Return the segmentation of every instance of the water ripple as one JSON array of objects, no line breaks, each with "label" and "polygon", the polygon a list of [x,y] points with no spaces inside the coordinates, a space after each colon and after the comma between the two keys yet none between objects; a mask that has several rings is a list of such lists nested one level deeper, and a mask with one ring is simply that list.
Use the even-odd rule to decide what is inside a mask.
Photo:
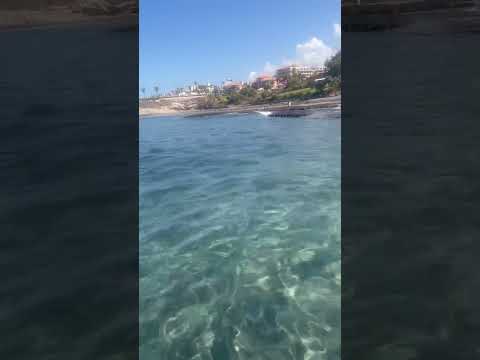
[{"label": "water ripple", "polygon": [[329,110],[304,120],[272,119],[254,116],[242,116],[235,119],[218,117],[198,121],[183,119],[146,119],[141,121],[140,173],[140,359],[196,360],[251,359],[340,359],[340,123],[337,112]]}]

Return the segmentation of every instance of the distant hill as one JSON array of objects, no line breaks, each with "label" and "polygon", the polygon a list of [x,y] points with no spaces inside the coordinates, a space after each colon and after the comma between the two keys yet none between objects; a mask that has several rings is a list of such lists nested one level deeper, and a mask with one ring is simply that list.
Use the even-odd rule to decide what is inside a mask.
[{"label": "distant hill", "polygon": [[52,8],[61,6],[69,8],[74,12],[80,12],[89,15],[113,15],[125,13],[138,13],[138,0],[0,0],[0,10],[47,10]]},{"label": "distant hill", "polygon": [[79,23],[110,23],[115,26],[116,31],[137,31],[138,13],[138,0],[0,0],[0,31],[4,30],[13,29],[49,26],[60,26]]},{"label": "distant hill", "polygon": [[77,0],[72,7],[75,10],[80,11],[86,14],[91,15],[112,15],[128,13],[138,13],[138,0]]}]

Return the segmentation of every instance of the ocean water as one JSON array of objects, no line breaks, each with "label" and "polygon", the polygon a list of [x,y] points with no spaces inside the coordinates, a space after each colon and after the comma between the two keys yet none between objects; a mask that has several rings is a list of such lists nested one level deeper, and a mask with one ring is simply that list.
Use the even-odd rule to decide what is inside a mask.
[{"label": "ocean water", "polygon": [[0,42],[2,46],[0,88],[0,175],[1,271],[3,280],[0,292],[0,354],[2,359],[90,359],[135,358],[138,350],[138,245],[138,121],[138,75],[138,33],[113,26],[97,25],[14,31],[0,31]]},{"label": "ocean water", "polygon": [[258,115],[219,116],[208,118],[150,118],[140,120],[140,330],[140,360],[302,359],[308,360],[340,359],[340,254],[340,135],[340,110],[322,110],[315,114],[303,119],[268,118]]}]

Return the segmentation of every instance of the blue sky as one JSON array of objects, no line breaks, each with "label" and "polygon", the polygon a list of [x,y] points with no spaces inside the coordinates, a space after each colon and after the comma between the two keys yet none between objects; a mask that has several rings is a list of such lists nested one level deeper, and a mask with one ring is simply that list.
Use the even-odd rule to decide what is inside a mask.
[{"label": "blue sky", "polygon": [[272,72],[279,66],[289,63],[319,64],[334,51],[340,48],[341,43],[339,31],[340,15],[340,0],[163,0],[141,0],[140,11],[140,86],[146,88],[148,93],[153,93],[153,86],[159,86],[161,93],[196,82],[204,83],[208,82],[219,84],[227,78],[246,81],[257,74]]}]

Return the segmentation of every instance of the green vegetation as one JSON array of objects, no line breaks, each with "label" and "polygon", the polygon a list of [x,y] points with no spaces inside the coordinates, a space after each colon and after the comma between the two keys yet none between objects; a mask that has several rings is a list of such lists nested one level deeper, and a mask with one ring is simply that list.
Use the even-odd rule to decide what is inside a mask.
[{"label": "green vegetation", "polygon": [[309,99],[322,96],[322,92],[317,89],[308,87],[309,88],[303,88],[296,90],[288,91],[273,95],[272,98],[274,100],[284,101],[285,100],[302,100]]},{"label": "green vegetation", "polygon": [[286,90],[289,91],[294,90],[298,90],[304,88],[308,86],[307,81],[308,83],[308,79],[306,80],[301,77],[298,73],[294,72],[294,73],[286,78],[288,84]]},{"label": "green vegetation", "polygon": [[327,61],[325,65],[327,69],[327,73],[330,77],[334,78],[341,79],[341,53],[340,51]]},{"label": "green vegetation", "polygon": [[299,74],[295,73],[286,78],[288,84],[285,89],[272,90],[269,86],[260,91],[249,85],[237,92],[232,91],[222,94],[217,93],[202,99],[198,105],[198,109],[210,109],[223,108],[229,105],[255,105],[286,101],[304,100],[339,94],[341,90],[341,53],[340,51],[325,63],[326,73],[323,78],[318,78],[318,74],[306,79],[302,78]]},{"label": "green vegetation", "polygon": [[228,99],[226,96],[218,95],[209,95],[204,98],[200,99],[198,105],[197,104],[198,109],[214,109],[227,107],[225,106],[228,105]]}]

